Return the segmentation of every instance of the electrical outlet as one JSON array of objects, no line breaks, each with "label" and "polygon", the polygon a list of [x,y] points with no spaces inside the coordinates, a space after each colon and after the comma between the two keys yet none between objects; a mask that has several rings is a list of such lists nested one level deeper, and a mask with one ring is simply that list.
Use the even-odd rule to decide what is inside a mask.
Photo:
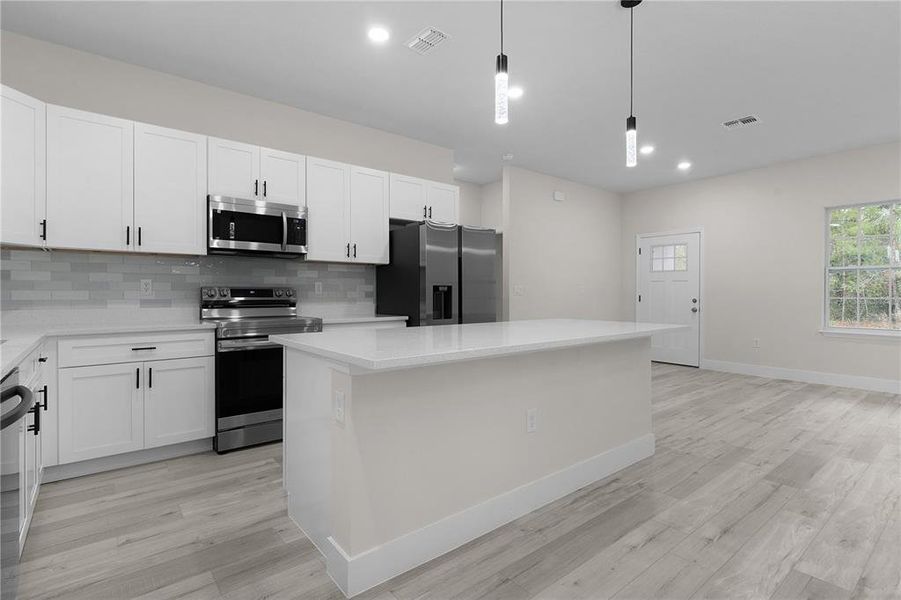
[{"label": "electrical outlet", "polygon": [[760,347],[760,342],[759,338],[753,338],[752,344],[754,349],[759,349]]},{"label": "electrical outlet", "polygon": [[314,294],[318,296],[322,296],[322,282],[317,280],[314,284]]},{"label": "electrical outlet", "polygon": [[516,296],[524,296],[524,286],[520,285],[514,285],[513,288],[513,295]]},{"label": "electrical outlet", "polygon": [[526,432],[529,433],[535,432],[537,429],[537,408],[532,408],[526,410]]},{"label": "electrical outlet", "polygon": [[338,424],[344,424],[345,420],[345,393],[341,391],[336,391],[334,394],[333,406],[334,418]]},{"label": "electrical outlet", "polygon": [[140,279],[140,294],[141,298],[152,298],[153,296],[152,279]]}]

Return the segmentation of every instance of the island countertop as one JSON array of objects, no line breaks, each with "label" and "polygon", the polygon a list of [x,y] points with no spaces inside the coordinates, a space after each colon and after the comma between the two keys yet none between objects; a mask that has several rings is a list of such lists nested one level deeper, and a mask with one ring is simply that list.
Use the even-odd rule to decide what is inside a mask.
[{"label": "island countertop", "polygon": [[555,349],[646,337],[662,332],[679,330],[684,326],[647,323],[569,319],[546,319],[473,324],[389,329],[340,330],[332,332],[294,334],[270,336],[270,341],[317,356],[369,370],[397,369]]}]

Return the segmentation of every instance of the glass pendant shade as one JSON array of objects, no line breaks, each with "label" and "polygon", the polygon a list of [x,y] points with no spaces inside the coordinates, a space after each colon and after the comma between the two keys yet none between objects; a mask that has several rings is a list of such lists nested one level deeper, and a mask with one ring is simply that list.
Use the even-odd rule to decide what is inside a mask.
[{"label": "glass pendant shade", "polygon": [[500,124],[506,124],[508,121],[508,88],[507,57],[503,54],[497,55],[497,66],[495,78],[495,123]]},{"label": "glass pendant shade", "polygon": [[626,129],[626,166],[631,168],[637,166],[637,122],[635,116],[630,116],[627,118]]}]

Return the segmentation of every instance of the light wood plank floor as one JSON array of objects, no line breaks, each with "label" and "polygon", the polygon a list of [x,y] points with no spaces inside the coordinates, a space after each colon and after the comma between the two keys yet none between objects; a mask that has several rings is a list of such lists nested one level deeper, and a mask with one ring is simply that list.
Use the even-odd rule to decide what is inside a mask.
[{"label": "light wood plank floor", "polygon": [[[659,448],[655,456],[566,497],[359,597],[369,600],[458,599],[693,598],[900,598],[901,538],[899,466],[899,396],[741,376],[663,365],[653,366],[654,426]],[[281,481],[279,444],[221,456],[198,455],[43,486],[21,569],[21,597],[39,599],[214,599],[341,598],[315,549],[287,518]]]}]

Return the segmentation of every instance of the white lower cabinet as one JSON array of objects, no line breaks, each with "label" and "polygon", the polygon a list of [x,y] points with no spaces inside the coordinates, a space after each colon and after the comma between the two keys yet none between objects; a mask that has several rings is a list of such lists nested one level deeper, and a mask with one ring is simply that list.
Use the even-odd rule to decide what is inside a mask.
[{"label": "white lower cabinet", "polygon": [[142,449],[144,445],[143,412],[144,397],[141,379],[142,363],[125,363],[61,369],[59,373],[60,399],[59,414],[59,447],[60,463],[68,463]]},{"label": "white lower cabinet", "polygon": [[155,447],[214,436],[214,357],[199,357],[145,363],[147,378],[144,399],[144,447]]}]

